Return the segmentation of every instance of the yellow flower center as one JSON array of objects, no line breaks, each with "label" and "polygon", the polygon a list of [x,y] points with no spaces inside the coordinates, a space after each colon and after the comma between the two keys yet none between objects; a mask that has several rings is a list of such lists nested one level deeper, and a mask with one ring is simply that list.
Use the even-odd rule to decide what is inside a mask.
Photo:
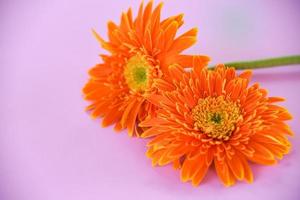
[{"label": "yellow flower center", "polygon": [[136,92],[144,92],[149,86],[149,82],[150,70],[151,66],[147,61],[145,57],[139,55],[135,55],[129,59],[125,67],[124,74],[126,82],[130,89]]},{"label": "yellow flower center", "polygon": [[242,118],[241,111],[239,105],[228,98],[225,98],[223,95],[218,97],[208,97],[203,99],[199,99],[198,103],[192,110],[192,116],[194,120],[194,125],[195,129],[199,130],[203,133],[212,138],[222,140],[228,140],[235,129],[237,122]]}]

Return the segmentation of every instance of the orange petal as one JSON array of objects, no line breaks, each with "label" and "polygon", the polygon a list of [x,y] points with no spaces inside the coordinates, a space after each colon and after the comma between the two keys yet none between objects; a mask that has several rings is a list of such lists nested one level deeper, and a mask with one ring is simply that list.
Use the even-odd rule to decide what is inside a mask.
[{"label": "orange petal", "polygon": [[188,48],[194,44],[195,44],[197,39],[195,38],[197,37],[191,36],[182,36],[184,37],[180,37],[174,40],[173,45],[167,49],[170,51],[168,54],[171,55],[175,53],[179,53]]},{"label": "orange petal", "polygon": [[[169,61],[169,63],[176,63],[185,68],[188,68],[193,67],[195,71],[195,68],[200,68],[196,70],[200,70],[204,67],[207,66],[207,65],[210,60],[211,59],[207,56],[203,55],[178,55],[172,60],[174,61]],[[171,60],[170,57],[169,60]]]},{"label": "orange petal", "polygon": [[160,16],[161,10],[163,6],[163,2],[160,2],[162,3],[158,3],[160,4],[155,8],[151,17],[152,29],[152,38],[155,38],[158,34],[160,30],[159,31],[160,27]]},{"label": "orange petal", "polygon": [[165,149],[161,149],[156,151],[151,155],[152,162],[152,166],[156,166],[164,153],[165,153]]},{"label": "orange petal", "polygon": [[246,70],[242,72],[239,76],[240,78],[247,79],[249,82],[251,79],[252,75],[252,71],[250,70]]},{"label": "orange petal", "polygon": [[202,181],[206,174],[209,167],[208,165],[203,164],[195,174],[193,178],[192,179],[192,185],[195,186],[199,185],[201,181]]},{"label": "orange petal", "polygon": [[198,156],[191,159],[187,157],[183,163],[181,170],[181,179],[184,183],[185,182],[189,180],[192,179],[192,175],[194,175],[197,171],[201,169],[202,165],[204,164],[204,160],[202,155],[198,155]]},{"label": "orange petal", "polygon": [[127,127],[127,121],[130,113],[134,106],[136,102],[136,100],[137,99],[133,98],[131,99],[130,99],[128,104],[124,111],[124,112],[121,119],[121,123],[122,127],[125,127],[123,128]]},{"label": "orange petal", "polygon": [[[112,91],[107,87],[103,86],[99,86],[92,91],[88,93],[86,93],[85,98],[87,100],[99,100],[103,98],[103,97],[107,95]],[[86,88],[83,90],[87,90]]]},{"label": "orange petal", "polygon": [[172,84],[162,79],[158,79],[154,80],[154,86],[160,90],[165,91],[171,91],[175,89],[175,86]]},{"label": "orange petal", "polygon": [[131,111],[128,117],[127,124],[128,132],[129,136],[133,136],[134,127],[136,126],[137,120],[136,121],[138,113],[140,110],[140,108],[142,104],[145,101],[141,100],[135,104],[135,106]]},{"label": "orange petal", "polygon": [[240,158],[241,161],[243,165],[244,171],[244,176],[245,180],[249,183],[252,183],[253,181],[253,174],[251,169],[248,163],[245,158]]},{"label": "orange petal", "polygon": [[171,79],[180,81],[182,78],[182,73],[183,75],[182,71],[183,73],[183,68],[177,65],[170,65],[169,68],[169,75],[173,78]]},{"label": "orange petal", "polygon": [[192,36],[197,36],[198,30],[198,28],[196,27],[193,28],[184,33],[180,36],[178,37]]},{"label": "orange petal", "polygon": [[97,65],[90,69],[89,71],[89,75],[94,78],[107,78],[107,77],[111,72],[112,74],[112,69],[108,66],[104,64],[97,64]]},{"label": "orange petal", "polygon": [[122,13],[120,26],[120,30],[126,33],[130,31],[131,29],[131,25],[130,25],[127,13]]},{"label": "orange petal", "polygon": [[285,101],[285,99],[281,97],[268,97],[268,102],[271,103],[280,102]]},{"label": "orange petal", "polygon": [[165,120],[158,118],[148,118],[150,119],[145,119],[145,120],[139,123],[139,127],[150,127],[152,126],[161,124],[165,122]]},{"label": "orange petal", "polygon": [[102,115],[107,112],[108,109],[107,108],[109,107],[110,103],[108,102],[102,102],[98,104],[92,112],[91,115],[92,118],[95,118]]},{"label": "orange petal", "polygon": [[234,176],[239,180],[245,179],[244,178],[244,167],[242,161],[240,160],[244,158],[240,158],[238,154],[237,153],[231,157],[233,158],[231,159],[229,159],[227,158],[228,167],[229,166]]},{"label": "orange petal", "polygon": [[232,174],[231,173],[227,164],[223,161],[218,161],[216,157],[215,156],[214,162],[217,173],[220,179],[223,183],[225,186],[229,186],[233,185],[235,181]]},{"label": "orange petal", "polygon": [[166,28],[164,33],[165,37],[165,48],[163,49],[167,49],[166,50],[170,48],[174,41],[175,36],[178,28],[178,23],[176,21],[172,21]]},{"label": "orange petal", "polygon": [[277,163],[277,162],[274,157],[274,154],[264,146],[258,143],[251,141],[248,145],[254,149],[255,151],[252,157],[248,157],[248,159],[256,163],[267,165],[271,165]]},{"label": "orange petal", "polygon": [[148,23],[150,23],[150,17],[152,12],[152,8],[153,2],[154,1],[150,0],[146,6],[143,14],[144,27],[144,31]]},{"label": "orange petal", "polygon": [[173,161],[173,168],[176,169],[180,169],[181,168],[181,164],[180,159],[177,159]]},{"label": "orange petal", "polygon": [[155,127],[152,127],[148,129],[142,133],[141,137],[144,138],[152,137],[157,135],[161,134],[161,130],[160,129]]},{"label": "orange petal", "polygon": [[101,45],[102,47],[103,48],[111,52],[114,52],[115,51],[113,47],[103,39],[102,38],[96,31],[92,29],[92,32],[95,37]]},{"label": "orange petal", "polygon": [[121,115],[122,113],[116,109],[111,109],[104,117],[103,121],[102,122],[102,126],[105,127],[110,125],[114,123],[120,119],[121,117]]}]

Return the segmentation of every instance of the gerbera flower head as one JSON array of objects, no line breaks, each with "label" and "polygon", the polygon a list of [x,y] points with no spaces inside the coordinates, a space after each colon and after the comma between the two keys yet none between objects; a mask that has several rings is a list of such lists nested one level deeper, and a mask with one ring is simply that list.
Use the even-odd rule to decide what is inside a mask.
[{"label": "gerbera flower head", "polygon": [[245,180],[250,183],[254,179],[248,161],[267,165],[276,163],[283,155],[288,153],[291,145],[287,138],[292,132],[285,121],[291,119],[289,112],[284,108],[274,103],[284,100],[279,97],[268,97],[265,89],[260,88],[259,83],[249,86],[252,71],[244,71],[238,76],[233,68],[227,68],[223,65],[218,65],[213,71],[195,64],[191,72],[187,72],[173,64],[169,69],[173,79],[165,80],[155,80],[154,84],[161,94],[149,96],[150,101],[160,107],[157,111],[157,115],[140,123],[140,127],[150,127],[141,134],[145,138],[151,137],[152,139],[148,144],[147,156],[151,158],[153,165],[165,165],[172,162],[175,167],[180,169],[182,181],[191,181],[193,185],[198,185],[204,177],[209,167],[214,165],[216,171],[221,181],[227,186],[234,184],[236,180]]},{"label": "gerbera flower head", "polygon": [[153,3],[151,0],[144,8],[143,3],[140,6],[137,17],[133,20],[132,10],[130,9],[122,14],[119,26],[113,22],[108,22],[108,41],[103,40],[94,30],[94,33],[103,48],[109,51],[109,55],[101,55],[103,62],[93,67],[90,71],[90,79],[83,89],[86,99],[92,101],[92,104],[86,109],[91,111],[92,117],[103,117],[102,125],[105,126],[115,123],[115,130],[119,130],[127,128],[130,136],[137,134],[137,122],[143,120],[148,116],[155,115],[156,106],[146,100],[148,96],[157,92],[153,84],[153,78],[167,78],[168,66],[175,63],[186,66],[191,66],[193,62],[200,62],[201,66],[205,66],[209,60],[209,57],[198,55],[184,55],[180,53],[194,44],[196,40],[197,29],[194,28],[181,35],[176,37],[177,30],[183,25],[183,14],[170,17],[161,21],[160,16],[162,3],[152,10]]}]

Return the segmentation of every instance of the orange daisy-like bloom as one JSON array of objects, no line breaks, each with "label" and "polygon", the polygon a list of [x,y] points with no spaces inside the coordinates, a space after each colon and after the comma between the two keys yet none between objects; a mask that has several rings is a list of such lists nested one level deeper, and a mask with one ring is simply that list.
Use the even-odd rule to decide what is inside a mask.
[{"label": "orange daisy-like bloom", "polygon": [[253,176],[248,161],[267,165],[276,163],[283,155],[288,153],[291,146],[285,135],[293,135],[285,120],[290,120],[291,116],[286,109],[273,103],[284,100],[279,97],[268,97],[265,89],[260,88],[258,83],[248,86],[252,71],[245,71],[238,76],[233,68],[227,68],[223,65],[218,65],[213,71],[196,64],[189,73],[176,66],[170,66],[169,71],[173,79],[165,80],[155,80],[154,84],[162,94],[149,97],[150,101],[160,107],[156,116],[139,123],[141,127],[150,127],[140,135],[145,138],[149,137],[153,138],[148,144],[147,156],[151,158],[153,165],[165,165],[172,162],[175,168],[180,168],[182,181],[191,181],[193,185],[198,185],[204,177],[209,167],[214,164],[217,173],[222,182],[227,186],[234,184],[236,179],[252,182]]},{"label": "orange daisy-like bloom", "polygon": [[156,107],[146,100],[148,96],[157,92],[152,83],[154,78],[164,78],[168,76],[167,66],[175,63],[186,66],[191,66],[193,62],[199,62],[204,67],[210,59],[205,56],[200,56],[182,55],[181,52],[194,44],[196,40],[197,29],[194,28],[176,38],[177,31],[183,23],[183,14],[167,18],[161,22],[160,17],[162,3],[152,10],[153,1],[150,1],[144,9],[143,2],[139,9],[136,19],[133,19],[131,9],[122,14],[120,26],[112,22],[108,22],[108,41],[103,40],[95,31],[94,34],[104,49],[109,51],[111,55],[101,55],[103,63],[97,65],[90,70],[90,79],[83,90],[86,99],[92,101],[92,105],[88,106],[87,110],[91,110],[92,117],[103,117],[102,125],[105,126],[115,123],[115,130],[119,130],[127,128],[130,136],[137,134],[137,122],[143,120],[147,117],[155,114]]}]

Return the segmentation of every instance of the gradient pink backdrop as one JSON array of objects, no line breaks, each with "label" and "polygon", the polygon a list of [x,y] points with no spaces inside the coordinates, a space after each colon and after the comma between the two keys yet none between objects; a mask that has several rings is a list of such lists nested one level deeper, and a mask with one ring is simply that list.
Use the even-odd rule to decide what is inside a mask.
[{"label": "gradient pink backdrop", "polygon": [[[169,200],[178,199],[233,200],[238,199],[251,200],[293,200],[300,199],[300,130],[299,126],[300,108],[299,104],[300,66],[276,68],[267,70],[256,70],[253,81],[259,81],[273,95],[286,97],[287,101],[283,105],[287,107],[295,117],[290,124],[296,135],[292,138],[293,150],[276,166],[253,166],[255,181],[251,185],[241,182],[227,189],[221,185],[214,171],[210,170],[202,185],[197,188],[179,181],[179,173],[169,166],[157,168],[152,168],[150,160],[144,156],[146,140],[128,138],[125,131],[116,135],[111,128],[101,128],[98,120],[91,120],[83,108],[88,104],[82,99],[81,88],[88,79],[87,70],[100,60],[97,55],[103,52],[91,34],[91,28],[96,28],[104,37],[106,33],[106,22],[111,19],[118,22],[121,11],[131,6],[136,10],[140,1],[120,0],[47,0],[41,1],[29,0],[25,1],[1,0],[0,5],[0,139],[0,200],[83,200],[116,199],[158,199]],[[199,27],[198,44],[187,52],[192,53],[202,53],[212,56],[212,64],[243,59],[252,59],[300,53],[299,36],[300,3],[296,1],[252,0],[245,1],[241,0],[202,0],[177,1],[166,0],[163,12],[163,16],[185,13],[185,24],[181,32],[195,26]]]}]

